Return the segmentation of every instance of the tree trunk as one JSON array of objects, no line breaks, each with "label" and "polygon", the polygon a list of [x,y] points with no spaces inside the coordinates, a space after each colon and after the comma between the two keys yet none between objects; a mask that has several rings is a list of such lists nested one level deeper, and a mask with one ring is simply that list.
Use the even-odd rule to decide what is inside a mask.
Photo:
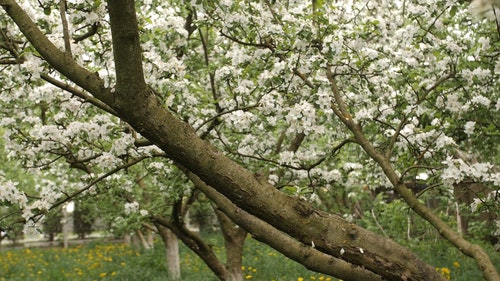
[{"label": "tree trunk", "polygon": [[170,220],[160,216],[153,216],[153,222],[158,228],[163,226],[168,228],[190,249],[201,258],[210,269],[221,281],[225,281],[229,275],[227,268],[223,264],[217,257],[213,251],[211,246],[207,244],[196,234],[190,231],[183,225],[178,222]]},{"label": "tree trunk", "polygon": [[247,233],[244,229],[234,224],[224,213],[219,210],[215,210],[220,224],[224,239],[225,248],[226,254],[226,267],[228,270],[229,275],[227,281],[243,281],[242,262],[244,241],[245,241]]},{"label": "tree trunk", "polygon": [[170,279],[176,280],[180,280],[181,278],[180,260],[179,253],[179,246],[177,236],[171,231],[167,228],[161,225],[157,224],[156,226],[159,234],[163,242],[165,247],[166,257],[166,264]]},{"label": "tree trunk", "polygon": [[125,233],[123,237],[124,244],[128,246],[132,245],[131,244],[131,235],[129,233]]},{"label": "tree trunk", "polygon": [[146,250],[148,250],[152,249],[152,246],[148,241],[141,230],[137,229],[138,230],[135,230],[136,235],[139,240],[142,247],[143,248]]}]

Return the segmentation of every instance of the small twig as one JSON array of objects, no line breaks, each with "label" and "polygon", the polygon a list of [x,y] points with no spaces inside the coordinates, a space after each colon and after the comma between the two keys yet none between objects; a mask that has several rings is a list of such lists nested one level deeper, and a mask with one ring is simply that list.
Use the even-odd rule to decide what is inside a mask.
[{"label": "small twig", "polygon": [[93,186],[110,176],[120,171],[128,168],[138,163],[147,158],[150,158],[147,156],[143,156],[138,158],[137,158],[132,161],[118,167],[104,174],[91,182],[84,187],[76,191],[70,195],[69,195],[65,198],[51,206],[50,209],[51,210],[69,201],[75,197],[91,188]]},{"label": "small twig", "polygon": [[195,131],[198,131],[199,130],[208,123],[212,121],[217,119],[222,116],[233,112],[241,110],[244,111],[248,111],[257,107],[258,105],[258,101],[257,103],[249,106],[235,108],[221,112],[220,112],[206,120],[195,129]]},{"label": "small twig", "polygon": [[414,165],[404,170],[401,174],[400,178],[404,178],[406,175],[407,174],[412,170],[418,169],[435,170],[441,169],[442,167],[427,166],[423,165]]},{"label": "small twig", "polygon": [[13,58],[6,59],[4,58],[0,60],[0,64],[20,64],[24,62],[25,60],[24,56],[20,55],[18,49],[17,42],[8,36],[7,31],[1,28],[0,29],[0,35],[3,40],[3,44],[0,47],[1,48],[6,50],[10,53]]},{"label": "small twig", "polygon": [[498,35],[500,36],[500,24],[497,16],[496,9],[494,5],[492,5],[492,9],[495,17],[496,26]]},{"label": "small twig", "polygon": [[386,157],[388,157],[389,158],[393,150],[394,146],[397,141],[402,130],[405,126],[407,123],[407,118],[405,115],[396,129],[393,135],[394,136],[391,136],[390,140],[385,152]]},{"label": "small twig", "polygon": [[[423,35],[421,36],[422,40],[426,37],[428,33],[431,33],[431,30],[435,25],[438,19],[448,10],[449,6],[446,6],[434,19],[433,21],[427,29],[426,29],[421,26],[424,31],[425,31]],[[420,23],[419,24],[420,26]]]},{"label": "small twig", "polygon": [[375,222],[375,223],[380,230],[382,231],[383,235],[387,238],[389,238],[388,234],[387,234],[383,228],[379,223],[377,219],[373,210],[372,208],[371,210],[371,214]]},{"label": "small twig", "polygon": [[73,41],[76,43],[84,40],[92,36],[97,33],[99,25],[100,24],[96,22],[92,24],[90,29],[86,32],[81,35],[73,37]]},{"label": "small twig", "polygon": [[446,75],[439,78],[429,89],[425,89],[423,96],[419,97],[416,103],[419,104],[423,102],[429,94],[433,91],[440,85],[447,80],[452,78],[455,77],[456,72],[453,66],[451,72]]},{"label": "small twig", "polygon": [[300,77],[303,81],[309,88],[313,89],[315,88],[312,82],[310,81],[309,80],[306,75],[302,73],[296,68],[294,68],[293,71],[294,74]]}]

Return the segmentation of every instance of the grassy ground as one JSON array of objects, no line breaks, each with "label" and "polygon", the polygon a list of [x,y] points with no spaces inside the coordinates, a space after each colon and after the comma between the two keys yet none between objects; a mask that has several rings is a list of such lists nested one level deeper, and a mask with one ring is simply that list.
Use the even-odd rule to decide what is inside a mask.
[{"label": "grassy ground", "polygon": [[[6,250],[0,251],[0,281],[63,280],[136,280],[169,281],[164,265],[164,252],[160,244],[152,251],[139,251],[121,244],[106,244],[94,243],[89,245],[63,249],[59,248]],[[309,280],[335,281],[338,279],[309,271],[300,265],[286,259],[280,254],[264,245],[248,238],[245,249],[243,273],[248,280],[304,281]],[[482,280],[481,275],[474,262],[443,242],[427,243],[422,242],[410,245],[423,259],[432,264],[449,280]],[[218,280],[200,260],[185,248],[181,246],[181,263],[183,280],[198,280],[205,281]],[[500,255],[493,255],[495,259],[494,263],[500,265]],[[221,247],[214,246],[215,251],[223,255]],[[219,245],[219,241],[213,239],[213,245]]]}]

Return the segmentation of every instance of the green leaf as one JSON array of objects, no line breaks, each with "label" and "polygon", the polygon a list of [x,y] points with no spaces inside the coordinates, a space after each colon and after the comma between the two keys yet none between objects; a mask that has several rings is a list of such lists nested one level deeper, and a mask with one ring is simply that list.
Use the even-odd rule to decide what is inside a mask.
[{"label": "green leaf", "polygon": [[456,6],[452,6],[450,10],[450,16],[453,17],[455,16],[458,10],[458,7]]},{"label": "green leaf", "polygon": [[288,194],[293,195],[297,194],[298,190],[297,187],[293,186],[285,186],[283,189],[284,192]]}]

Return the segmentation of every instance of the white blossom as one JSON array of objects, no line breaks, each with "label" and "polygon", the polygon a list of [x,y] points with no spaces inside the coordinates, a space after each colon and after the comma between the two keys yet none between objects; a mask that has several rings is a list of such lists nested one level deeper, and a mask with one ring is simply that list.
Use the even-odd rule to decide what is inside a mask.
[{"label": "white blossom", "polygon": [[476,122],[474,121],[468,121],[464,126],[464,131],[468,136],[469,134],[469,136],[474,134],[474,128],[476,124]]},{"label": "white blossom", "polygon": [[139,208],[139,203],[135,201],[130,203],[128,202],[124,204],[124,211],[126,215],[129,215],[138,212]]},{"label": "white blossom", "polygon": [[477,95],[479,96],[474,96],[471,101],[474,104],[483,105],[487,107],[489,107],[491,103],[491,101],[487,98],[481,95]]}]

